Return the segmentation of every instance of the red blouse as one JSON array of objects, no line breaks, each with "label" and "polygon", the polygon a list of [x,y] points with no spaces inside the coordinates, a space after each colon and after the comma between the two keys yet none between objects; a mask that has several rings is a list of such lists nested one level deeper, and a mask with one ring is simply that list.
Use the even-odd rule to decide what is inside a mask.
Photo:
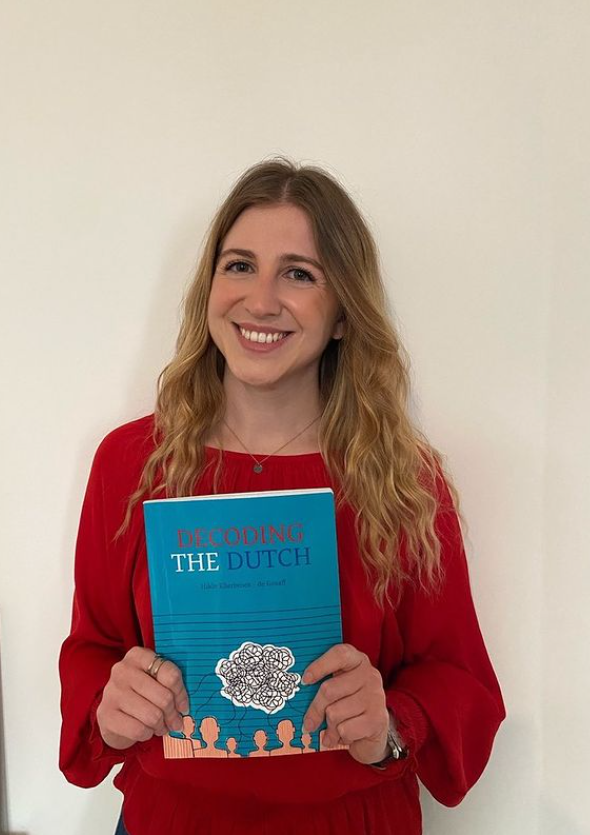
[{"label": "red blouse", "polygon": [[[214,759],[164,759],[160,736],[118,752],[105,744],[96,724],[96,711],[112,666],[134,645],[154,646],[141,501],[135,507],[129,529],[114,543],[110,541],[122,521],[128,497],[137,486],[143,465],[152,448],[153,414],[118,427],[102,440],[94,457],[81,513],[76,552],[72,627],[60,653],[62,727],[59,764],[68,781],[86,788],[100,783],[117,763],[124,763],[113,783],[124,793],[123,817],[130,835],[260,834],[280,825],[282,835],[362,833],[417,835],[421,832],[418,778],[440,803],[455,806],[479,778],[489,758],[495,734],[505,715],[501,692],[484,645],[473,604],[461,532],[446,483],[439,478],[439,510],[435,526],[441,539],[445,581],[437,596],[408,586],[398,606],[378,609],[357,551],[353,511],[347,505],[336,513],[344,641],[365,652],[382,674],[388,703],[411,757],[390,764],[382,770],[355,761],[347,750],[328,751],[309,757]],[[224,452],[224,474],[220,493],[333,486],[320,453],[268,457],[260,474],[253,473],[252,459],[246,453]],[[197,483],[196,494],[213,493],[211,467]],[[218,453],[207,447],[208,457]]]}]

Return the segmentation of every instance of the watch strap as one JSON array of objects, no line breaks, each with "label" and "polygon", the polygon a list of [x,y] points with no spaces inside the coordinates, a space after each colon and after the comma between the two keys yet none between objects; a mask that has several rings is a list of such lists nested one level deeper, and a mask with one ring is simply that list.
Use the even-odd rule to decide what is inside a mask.
[{"label": "watch strap", "polygon": [[382,770],[391,762],[406,759],[409,754],[408,748],[403,742],[398,731],[394,718],[390,710],[389,712],[389,725],[387,733],[387,743],[390,749],[390,754],[380,762],[372,764],[372,766]]}]

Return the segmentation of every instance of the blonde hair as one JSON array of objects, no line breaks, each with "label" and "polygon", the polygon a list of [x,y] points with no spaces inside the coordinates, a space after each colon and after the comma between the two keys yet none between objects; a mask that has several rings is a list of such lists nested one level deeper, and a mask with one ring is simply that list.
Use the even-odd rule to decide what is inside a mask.
[{"label": "blonde hair", "polygon": [[[174,358],[159,375],[154,427],[155,448],[144,465],[138,489],[129,497],[125,518],[116,536],[121,535],[128,525],[133,507],[143,495],[165,491],[167,496],[190,496],[195,481],[206,467],[205,437],[224,415],[225,397],[222,383],[225,360],[209,335],[206,306],[222,243],[240,213],[251,206],[287,203],[300,207],[308,216],[324,272],[339,301],[345,318],[345,336],[340,340],[330,340],[320,360],[319,383],[323,411],[319,425],[319,448],[335,489],[338,508],[346,501],[354,510],[360,551],[366,570],[373,579],[375,598],[380,605],[394,593],[397,597],[404,581],[412,578],[425,587],[436,587],[441,578],[440,543],[434,526],[441,503],[441,479],[445,480],[457,514],[460,506],[457,491],[444,471],[442,458],[408,417],[409,360],[389,315],[376,245],[368,226],[347,192],[330,173],[316,166],[299,165],[280,155],[252,166],[241,175],[215,215],[207,231],[196,273],[184,299],[183,316]],[[216,486],[223,460],[220,452],[214,477]],[[402,539],[406,546],[406,559],[402,559]]]}]

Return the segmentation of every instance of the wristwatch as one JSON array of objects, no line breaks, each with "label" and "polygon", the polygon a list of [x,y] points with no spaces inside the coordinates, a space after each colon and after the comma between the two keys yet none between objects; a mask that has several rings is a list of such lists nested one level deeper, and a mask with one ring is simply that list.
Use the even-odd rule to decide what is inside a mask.
[{"label": "wristwatch", "polygon": [[391,761],[395,761],[407,758],[409,753],[408,749],[402,741],[396,727],[395,721],[391,712],[389,712],[389,725],[387,733],[387,743],[391,750],[391,753],[378,763],[373,763],[372,766],[383,770]]}]

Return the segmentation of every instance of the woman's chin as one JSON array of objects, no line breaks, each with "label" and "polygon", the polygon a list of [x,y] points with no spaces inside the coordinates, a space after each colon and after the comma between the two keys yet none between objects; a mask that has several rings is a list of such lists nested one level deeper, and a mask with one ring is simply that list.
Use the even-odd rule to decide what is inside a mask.
[{"label": "woman's chin", "polygon": [[284,378],[280,376],[273,376],[269,375],[263,376],[246,375],[234,374],[235,380],[245,386],[262,390],[267,390],[275,388],[284,382]]},{"label": "woman's chin", "polygon": [[261,390],[272,390],[282,386],[294,387],[301,392],[306,389],[310,379],[315,380],[318,372],[316,368],[294,368],[286,363],[281,370],[276,363],[274,368],[269,367],[265,368],[262,363],[256,363],[253,368],[250,364],[229,361],[225,367],[226,383],[228,375],[235,382],[253,388]]}]

